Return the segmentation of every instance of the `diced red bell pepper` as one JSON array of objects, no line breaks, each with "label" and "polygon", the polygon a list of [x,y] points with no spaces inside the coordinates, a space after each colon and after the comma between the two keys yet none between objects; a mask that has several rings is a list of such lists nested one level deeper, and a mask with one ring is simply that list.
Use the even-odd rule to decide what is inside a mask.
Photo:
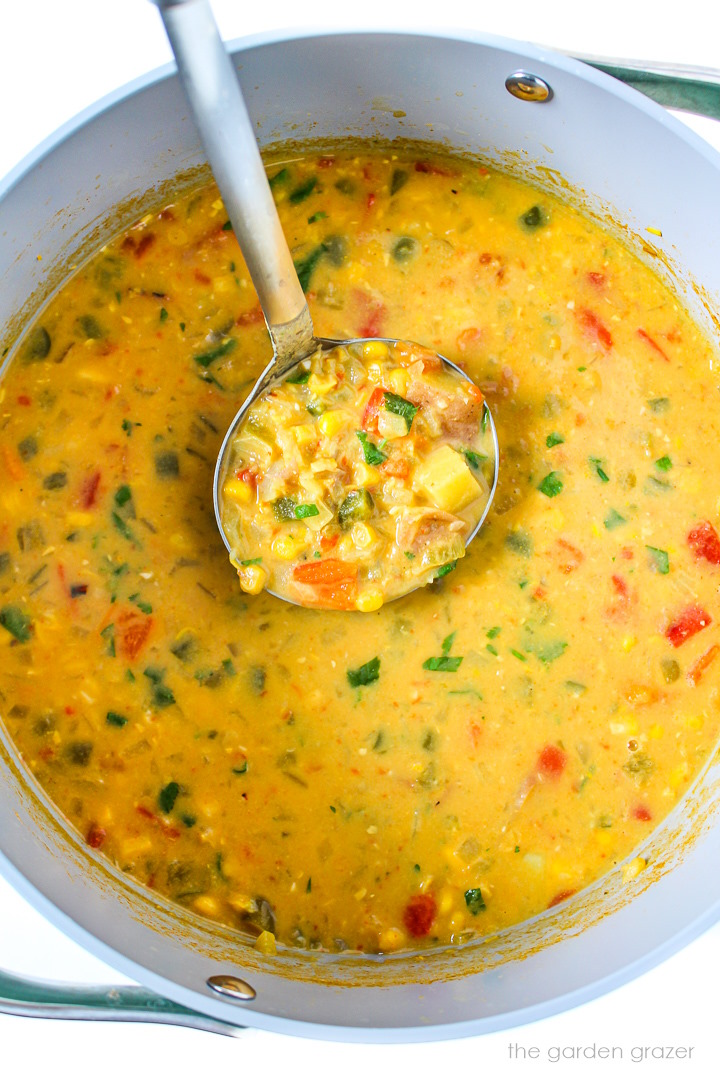
[{"label": "diced red bell pepper", "polygon": [[431,894],[418,894],[410,899],[403,913],[403,922],[409,934],[413,937],[424,937],[430,932],[437,913],[437,902]]},{"label": "diced red bell pepper", "polygon": [[537,771],[543,778],[550,779],[554,779],[560,776],[563,771],[567,761],[567,754],[560,748],[553,744],[547,744],[540,753],[537,763]]},{"label": "diced red bell pepper", "polygon": [[714,565],[720,565],[720,537],[710,522],[703,521],[689,531],[687,541],[697,558],[702,558]]},{"label": "diced red bell pepper", "polygon": [[613,345],[613,340],[610,332],[595,313],[589,309],[581,309],[576,313],[581,326],[587,337],[594,339],[599,342],[604,350],[609,351]]},{"label": "diced red bell pepper", "polygon": [[687,673],[687,681],[693,685],[696,685],[702,677],[705,671],[720,653],[720,645],[714,644],[696,661]]},{"label": "diced red bell pepper", "polygon": [[374,434],[378,434],[378,415],[384,401],[384,396],[386,392],[384,388],[377,387],[372,393],[363,414],[362,425],[363,430]]},{"label": "diced red bell pepper", "polygon": [[699,604],[690,604],[668,625],[665,631],[665,636],[676,649],[687,640],[711,624],[712,618]]}]

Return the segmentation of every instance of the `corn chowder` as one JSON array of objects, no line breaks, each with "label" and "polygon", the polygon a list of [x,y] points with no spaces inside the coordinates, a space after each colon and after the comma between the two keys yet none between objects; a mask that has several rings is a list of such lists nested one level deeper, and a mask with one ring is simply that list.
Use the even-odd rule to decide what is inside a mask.
[{"label": "corn chowder", "polygon": [[[211,497],[213,470],[223,433],[270,354],[262,315],[216,189],[202,187],[149,214],[80,268],[20,341],[0,385],[0,715],[28,768],[89,846],[143,883],[198,915],[236,927],[267,953],[278,947],[386,952],[477,938],[556,905],[632,854],[681,797],[707,759],[718,735],[720,552],[715,352],[666,286],[620,242],[573,208],[477,162],[445,158],[311,153],[268,170],[319,335],[420,340],[463,366],[480,387],[496,421],[502,454],[498,492],[486,525],[458,564],[428,587],[371,612],[306,610],[266,594],[245,595],[215,527]],[[636,855],[624,870],[629,877],[645,865]]]}]

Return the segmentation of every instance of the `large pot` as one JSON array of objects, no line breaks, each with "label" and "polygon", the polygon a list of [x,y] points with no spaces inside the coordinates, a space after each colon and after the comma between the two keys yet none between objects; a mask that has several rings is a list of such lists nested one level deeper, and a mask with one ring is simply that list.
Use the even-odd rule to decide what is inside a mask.
[{"label": "large pot", "polygon": [[[716,756],[673,814],[653,833],[643,850],[649,869],[625,886],[620,867],[553,911],[480,942],[409,957],[322,956],[282,950],[276,957],[262,957],[233,932],[185,913],[112,869],[73,833],[44,796],[0,728],[0,868],[12,884],[70,935],[151,991],[84,1001],[71,991],[52,993],[0,976],[0,1007],[32,1012],[31,998],[68,1015],[87,1006],[129,1007],[133,1016],[162,1015],[208,1026],[243,1025],[328,1038],[385,1041],[461,1036],[512,1026],[575,1005],[626,981],[683,945],[718,919],[720,890],[708,873],[720,857],[720,760]],[[720,179],[720,156],[653,103],[594,68],[544,50],[474,35],[433,36],[361,33],[254,40],[233,52],[261,145],[354,137],[424,141],[486,159],[581,202],[588,212],[624,231],[625,239],[670,278],[700,322],[712,330],[720,316],[720,220],[716,210]],[[134,218],[141,202],[157,200],[174,179],[202,164],[198,139],[175,76],[162,70],[103,103],[52,139],[9,177],[0,193],[0,315],[7,339],[41,305],[77,259]],[[517,98],[505,89],[508,77],[521,70],[544,79],[553,92],[546,101]]]}]

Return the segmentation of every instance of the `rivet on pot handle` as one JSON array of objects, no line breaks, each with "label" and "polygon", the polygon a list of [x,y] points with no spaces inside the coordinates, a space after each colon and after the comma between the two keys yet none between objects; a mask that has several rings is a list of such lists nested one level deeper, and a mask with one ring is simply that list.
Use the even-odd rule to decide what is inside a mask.
[{"label": "rivet on pot handle", "polygon": [[20,977],[0,969],[0,1012],[12,1015],[49,1019],[67,1019],[159,1023],[187,1027],[230,1036],[237,1036],[244,1028],[193,1011],[138,986],[88,986],[37,981]]},{"label": "rivet on pot handle", "polygon": [[720,70],[684,65],[655,63],[573,54],[573,58],[610,75],[667,108],[684,111],[720,121]]}]

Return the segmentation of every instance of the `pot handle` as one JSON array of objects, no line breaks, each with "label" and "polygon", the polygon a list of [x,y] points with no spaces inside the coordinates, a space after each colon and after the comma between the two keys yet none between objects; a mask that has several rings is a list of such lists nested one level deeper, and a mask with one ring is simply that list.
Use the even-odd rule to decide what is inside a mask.
[{"label": "pot handle", "polygon": [[615,78],[667,108],[679,110],[720,121],[720,70],[686,65],[615,59],[573,53],[574,58]]},{"label": "pot handle", "polygon": [[141,987],[132,985],[102,986],[47,982],[21,977],[0,968],[0,1012],[12,1015],[50,1019],[67,1019],[159,1023],[188,1027],[228,1036],[238,1035],[244,1028],[193,1011]]}]

